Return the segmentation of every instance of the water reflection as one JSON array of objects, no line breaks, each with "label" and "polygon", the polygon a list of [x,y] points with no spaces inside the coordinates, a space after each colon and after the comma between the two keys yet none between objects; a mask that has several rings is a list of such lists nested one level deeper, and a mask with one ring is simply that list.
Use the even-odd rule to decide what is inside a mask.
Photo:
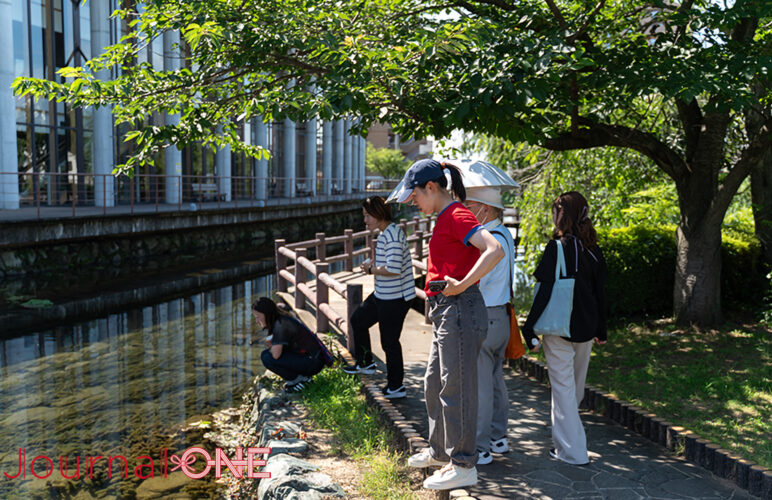
[{"label": "water reflection", "polygon": [[[13,475],[18,469],[18,448],[25,448],[28,457],[43,455],[54,458],[56,471],[49,479],[60,480],[58,456],[66,455],[73,464],[76,456],[121,454],[130,457],[148,454],[157,455],[172,427],[222,408],[241,404],[240,395],[262,368],[259,358],[261,343],[250,344],[254,329],[250,309],[251,302],[258,296],[273,292],[273,274],[237,284],[74,325],[0,341],[0,471]],[[26,479],[0,480],[0,497],[63,496],[61,488],[50,490],[43,480],[33,478],[28,468]],[[104,469],[91,483],[73,481],[65,490],[85,488],[103,493],[105,488],[119,496],[132,495],[140,481],[132,477],[125,481],[109,480]],[[45,472],[45,463],[41,462],[37,468]]]}]

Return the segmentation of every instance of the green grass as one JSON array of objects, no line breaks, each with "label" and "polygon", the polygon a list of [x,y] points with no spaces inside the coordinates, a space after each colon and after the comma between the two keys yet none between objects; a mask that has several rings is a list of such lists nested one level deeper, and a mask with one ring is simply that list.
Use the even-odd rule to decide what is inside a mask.
[{"label": "green grass", "polygon": [[772,331],[760,325],[722,328],[718,330],[678,329],[670,321],[662,320],[654,323],[626,325],[609,331],[609,342],[604,346],[594,346],[587,382],[622,399],[646,409],[719,445],[768,468],[772,468],[772,352]]},{"label": "green grass", "polygon": [[414,499],[414,493],[410,490],[405,457],[394,449],[395,435],[384,426],[366,403],[364,396],[360,391],[360,383],[356,378],[346,374],[336,367],[324,370],[314,377],[313,381],[302,394],[303,404],[308,408],[311,418],[318,426],[332,431],[337,438],[332,447],[336,452],[352,456],[362,467],[363,474],[359,489],[362,494],[372,499]]}]

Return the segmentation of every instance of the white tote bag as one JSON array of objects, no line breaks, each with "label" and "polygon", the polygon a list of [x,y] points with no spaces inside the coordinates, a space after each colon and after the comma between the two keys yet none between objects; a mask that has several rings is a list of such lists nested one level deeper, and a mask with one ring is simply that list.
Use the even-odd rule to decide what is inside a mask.
[{"label": "white tote bag", "polygon": [[[534,326],[534,334],[539,335],[555,335],[570,338],[570,322],[573,304],[573,297],[575,280],[571,278],[561,278],[561,275],[567,275],[563,246],[558,239],[557,244],[557,258],[555,272],[555,280],[549,301],[547,305]],[[540,283],[537,283],[536,294]]]}]

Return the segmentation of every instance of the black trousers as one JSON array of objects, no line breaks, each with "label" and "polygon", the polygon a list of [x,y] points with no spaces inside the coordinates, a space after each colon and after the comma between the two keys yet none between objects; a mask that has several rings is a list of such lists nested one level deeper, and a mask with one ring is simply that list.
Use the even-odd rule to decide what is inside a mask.
[{"label": "black trousers", "polygon": [[386,355],[387,375],[388,387],[392,389],[399,388],[403,382],[404,373],[402,349],[399,340],[406,315],[410,307],[410,302],[403,299],[383,300],[376,298],[373,293],[352,313],[351,322],[354,334],[356,363],[360,365],[368,365],[373,362],[369,332],[369,328],[378,322],[382,348]]},{"label": "black trousers", "polygon": [[266,369],[277,374],[287,381],[294,380],[298,375],[302,375],[310,377],[320,372],[323,367],[322,361],[317,357],[313,357],[303,354],[291,352],[285,349],[282,354],[278,359],[274,359],[269,349],[265,349],[261,354],[261,361]]}]

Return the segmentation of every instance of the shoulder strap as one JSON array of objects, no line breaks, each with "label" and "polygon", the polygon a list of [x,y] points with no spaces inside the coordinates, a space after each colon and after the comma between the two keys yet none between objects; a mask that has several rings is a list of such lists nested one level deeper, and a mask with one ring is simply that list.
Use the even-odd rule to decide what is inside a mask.
[{"label": "shoulder strap", "polygon": [[557,256],[555,272],[555,281],[559,280],[562,272],[562,276],[567,276],[567,274],[563,248],[561,240],[556,240],[557,246]]}]

